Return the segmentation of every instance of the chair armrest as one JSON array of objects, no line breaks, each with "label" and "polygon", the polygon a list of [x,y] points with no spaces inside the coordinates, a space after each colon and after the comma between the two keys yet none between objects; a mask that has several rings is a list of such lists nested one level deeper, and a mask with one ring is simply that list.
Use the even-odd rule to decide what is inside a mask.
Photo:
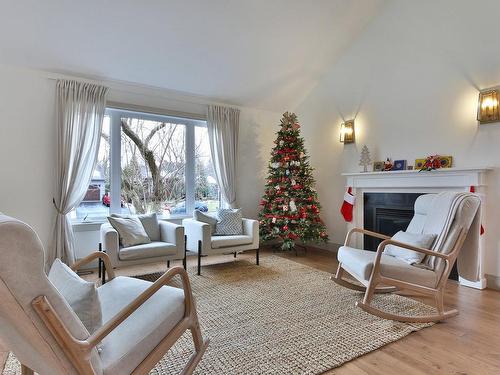
[{"label": "chair armrest", "polygon": [[258,235],[259,223],[257,220],[243,218],[242,221],[243,230],[243,234],[248,235],[252,237],[254,237],[255,233],[257,233]]},{"label": "chair armrest", "polygon": [[258,248],[259,246],[260,239],[259,232],[259,221],[257,220],[243,218],[243,232],[245,235],[249,235],[252,239],[252,244],[254,248]]},{"label": "chair armrest", "polygon": [[99,258],[103,260],[107,274],[108,274],[108,279],[111,280],[115,277],[115,274],[109,257],[106,253],[99,251],[90,254],[84,258],[74,263],[70,268],[74,271],[76,272],[82,266],[89,263],[95,259]]},{"label": "chair armrest", "polygon": [[161,220],[163,221],[159,221],[160,234],[160,238],[162,242],[172,243],[176,245],[184,245],[184,228],[180,225],[165,221]]},{"label": "chair armrest", "polygon": [[53,335],[60,338],[63,342],[69,346],[69,350],[83,354],[88,353],[100,342],[162,287],[168,283],[174,276],[180,275],[185,298],[184,297],[185,306],[184,319],[195,313],[194,308],[194,301],[190,284],[187,272],[181,267],[173,267],[167,271],[149,287],[119,312],[111,319],[97,330],[85,340],[78,340],[68,330],[55,310],[48,300],[46,296],[38,296],[32,302],[32,306]]},{"label": "chair armrest", "polygon": [[183,219],[182,224],[184,227],[185,233],[187,237],[187,242],[186,246],[187,250],[191,251],[198,252],[198,241],[202,241],[202,251],[210,249],[211,245],[211,229],[209,224],[205,223],[192,219]]},{"label": "chair armrest", "polygon": [[347,246],[349,245],[350,241],[351,238],[354,233],[360,233],[368,235],[372,237],[374,237],[382,239],[390,239],[390,236],[385,235],[375,232],[371,231],[361,228],[352,228],[348,233],[345,240],[344,245]]},{"label": "chair armrest", "polygon": [[119,260],[118,256],[119,248],[120,248],[118,232],[108,223],[101,224],[100,233],[100,240],[102,245],[102,249],[107,253],[113,266],[117,265]]}]

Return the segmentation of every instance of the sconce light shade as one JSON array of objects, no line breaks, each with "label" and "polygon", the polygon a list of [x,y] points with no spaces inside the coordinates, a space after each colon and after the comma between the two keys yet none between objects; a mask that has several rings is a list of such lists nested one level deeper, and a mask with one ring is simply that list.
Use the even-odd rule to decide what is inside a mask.
[{"label": "sconce light shade", "polygon": [[354,143],[355,139],[354,120],[348,120],[341,124],[340,135],[340,142],[344,143],[345,144],[350,143]]},{"label": "sconce light shade", "polygon": [[500,122],[499,103],[499,91],[495,89],[490,89],[479,92],[479,97],[477,113],[477,119],[481,124],[485,123]]}]

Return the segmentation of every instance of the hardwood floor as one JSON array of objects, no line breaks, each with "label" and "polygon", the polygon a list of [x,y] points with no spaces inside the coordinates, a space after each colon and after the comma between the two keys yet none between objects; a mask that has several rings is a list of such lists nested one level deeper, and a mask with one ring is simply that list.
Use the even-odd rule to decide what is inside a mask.
[{"label": "hardwood floor", "polygon": [[[488,290],[481,291],[461,286],[454,282],[449,282],[445,293],[445,306],[458,308],[460,312],[459,316],[414,333],[400,340],[329,371],[324,374],[349,375],[445,375],[449,374],[464,375],[496,375],[500,374],[500,291]],[[334,272],[337,265],[335,254],[326,250],[309,249],[306,254],[276,253],[274,254],[327,272]],[[134,275],[164,270],[165,264],[150,264],[116,270],[117,275]],[[233,261],[232,255],[214,256],[203,258],[203,264]],[[238,255],[238,257],[254,261],[254,255],[250,252]],[[196,263],[196,257],[188,257],[188,264],[193,267]],[[0,342],[0,369],[6,353],[2,351]],[[265,264],[265,256],[272,251],[264,249],[261,263]],[[414,295],[403,293],[407,296],[423,300]],[[94,274],[84,278],[91,279],[97,278]],[[176,265],[181,262],[175,262],[171,265]]]}]

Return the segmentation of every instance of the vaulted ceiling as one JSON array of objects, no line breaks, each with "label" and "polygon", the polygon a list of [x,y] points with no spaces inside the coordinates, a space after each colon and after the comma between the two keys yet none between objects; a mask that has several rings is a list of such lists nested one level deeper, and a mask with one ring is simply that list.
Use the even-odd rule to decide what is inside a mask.
[{"label": "vaulted ceiling", "polygon": [[281,111],[299,102],[316,84],[384,5],[385,0],[149,0],[94,0],[78,1],[56,0],[2,0],[0,15],[0,63],[135,83],[204,96],[231,104]]}]

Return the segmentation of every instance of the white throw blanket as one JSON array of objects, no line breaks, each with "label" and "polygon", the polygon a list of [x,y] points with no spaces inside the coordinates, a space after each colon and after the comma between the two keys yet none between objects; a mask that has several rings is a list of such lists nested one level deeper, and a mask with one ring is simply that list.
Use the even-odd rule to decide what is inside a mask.
[{"label": "white throw blanket", "polygon": [[[481,208],[479,198],[470,193],[452,192],[444,192],[436,195],[432,206],[423,229],[423,233],[437,233],[438,235],[434,243],[432,250],[442,253],[449,253],[452,249],[461,228],[467,232],[466,238],[457,260],[459,276],[470,281],[478,281],[480,278],[480,256],[479,245]],[[433,269],[436,268],[438,260],[436,257],[427,257],[424,261],[425,265]],[[457,222],[459,225],[452,225]]]}]

